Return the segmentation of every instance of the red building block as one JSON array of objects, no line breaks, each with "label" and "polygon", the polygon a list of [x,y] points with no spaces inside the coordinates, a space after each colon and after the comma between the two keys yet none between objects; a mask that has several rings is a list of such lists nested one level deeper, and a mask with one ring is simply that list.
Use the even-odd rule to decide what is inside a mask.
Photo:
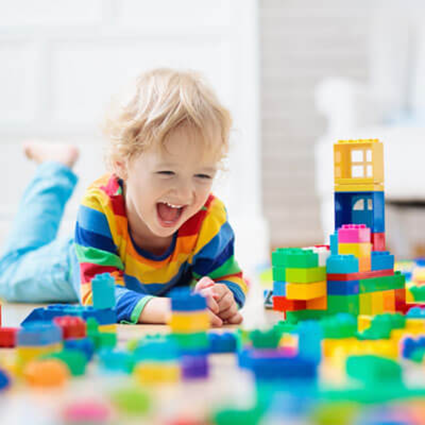
[{"label": "red building block", "polygon": [[389,269],[387,270],[381,270],[362,272],[355,273],[339,274],[327,274],[327,281],[343,281],[358,280],[372,278],[380,277],[393,276],[395,270]]},{"label": "red building block", "polygon": [[408,311],[411,306],[408,304],[406,304],[406,292],[405,288],[400,288],[402,289],[396,289],[395,292],[395,308],[397,312],[400,312],[404,314]]},{"label": "red building block", "polygon": [[19,328],[1,327],[0,330],[0,347],[3,348],[12,348],[16,346],[16,334]]},{"label": "red building block", "polygon": [[83,338],[86,336],[86,323],[82,318],[73,316],[60,316],[53,319],[54,323],[62,329],[63,338],[64,340],[68,339]]},{"label": "red building block", "polygon": [[386,246],[385,238],[385,233],[372,233],[372,250],[375,251],[386,251],[386,250],[385,244]]},{"label": "red building block", "polygon": [[282,296],[273,296],[273,309],[277,311],[292,311],[305,310],[306,308],[306,301],[302,300],[288,300],[286,297]]}]

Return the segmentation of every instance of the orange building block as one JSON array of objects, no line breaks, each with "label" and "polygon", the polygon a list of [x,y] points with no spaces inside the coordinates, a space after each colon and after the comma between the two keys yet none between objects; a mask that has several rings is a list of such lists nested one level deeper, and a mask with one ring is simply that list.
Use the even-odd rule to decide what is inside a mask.
[{"label": "orange building block", "polygon": [[327,310],[327,295],[321,297],[309,300],[306,301],[306,308],[310,310]]}]

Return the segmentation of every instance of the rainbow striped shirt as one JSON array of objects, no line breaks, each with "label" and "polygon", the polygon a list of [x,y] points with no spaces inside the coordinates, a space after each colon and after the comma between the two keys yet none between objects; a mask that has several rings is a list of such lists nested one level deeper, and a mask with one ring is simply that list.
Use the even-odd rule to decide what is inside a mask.
[{"label": "rainbow striped shirt", "polygon": [[243,305],[247,288],[240,269],[234,257],[234,236],[233,231],[227,220],[227,214],[223,203],[211,194],[202,209],[183,224],[175,234],[172,243],[167,252],[160,256],[156,256],[135,245],[130,234],[121,181],[114,175],[108,174],[97,180],[88,188],[78,212],[72,256],[73,284],[80,296],[81,302],[86,305],[92,304],[91,280],[97,274],[109,272],[116,278],[116,307],[118,320],[136,323],[146,303],[155,296],[163,296],[173,287],[190,285],[203,276],[208,276],[216,282],[227,284],[239,306]]}]

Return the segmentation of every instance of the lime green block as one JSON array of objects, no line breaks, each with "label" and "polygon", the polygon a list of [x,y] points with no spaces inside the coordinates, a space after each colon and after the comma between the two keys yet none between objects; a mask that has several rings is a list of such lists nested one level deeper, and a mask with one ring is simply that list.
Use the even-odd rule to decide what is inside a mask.
[{"label": "lime green block", "polygon": [[310,268],[286,268],[286,282],[295,283],[311,283],[325,281],[326,279],[326,267],[314,267]]},{"label": "lime green block", "polygon": [[359,412],[360,411],[360,407],[358,403],[351,401],[335,401],[333,402],[323,403],[318,403],[309,416],[310,416],[311,422],[317,425],[345,425],[350,424]]},{"label": "lime green block", "polygon": [[359,295],[351,295],[347,296],[341,295],[332,295],[334,296],[328,295],[328,313],[331,314],[345,313],[349,313],[356,316],[359,314]]},{"label": "lime green block", "polygon": [[273,266],[272,271],[273,281],[284,282],[286,282],[286,268],[277,266]]},{"label": "lime green block", "polygon": [[304,250],[300,248],[279,248],[272,253],[272,265],[281,267],[290,268],[303,268],[318,267],[318,255],[311,250]]},{"label": "lime green block", "polygon": [[338,315],[330,316],[323,319],[320,323],[322,327],[323,331],[323,337],[327,339],[343,339],[353,337],[357,334],[357,318],[351,315],[347,314],[340,314]]},{"label": "lime green block", "polygon": [[116,406],[119,411],[128,415],[135,415],[139,416],[148,413],[151,407],[152,403],[151,398],[148,392],[140,388],[136,387],[127,387],[125,388],[121,388],[112,392],[110,395],[111,402]]}]

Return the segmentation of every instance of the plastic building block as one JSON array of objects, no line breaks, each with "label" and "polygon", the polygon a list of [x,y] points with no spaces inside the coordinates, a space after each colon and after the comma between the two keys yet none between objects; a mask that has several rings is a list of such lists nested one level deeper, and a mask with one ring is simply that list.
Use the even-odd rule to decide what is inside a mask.
[{"label": "plastic building block", "polygon": [[323,296],[323,297],[316,298],[309,300],[306,301],[306,308],[310,310],[327,310],[327,296]]},{"label": "plastic building block", "polygon": [[314,362],[318,365],[320,363],[322,356],[322,351],[321,347],[323,335],[322,327],[320,326],[319,322],[315,321],[305,321],[300,324],[297,331],[299,340],[298,345],[299,356],[305,359],[310,360]]},{"label": "plastic building block", "polygon": [[189,355],[183,357],[182,364],[182,376],[184,380],[203,379],[208,378],[209,374],[209,364],[208,357],[204,355],[197,355],[195,356]]},{"label": "plastic building block", "polygon": [[383,232],[374,232],[376,233],[372,233],[372,239],[373,251],[384,251],[386,250],[386,246],[385,233]]},{"label": "plastic building block", "polygon": [[274,296],[273,299],[273,309],[279,311],[289,311],[304,310],[306,307],[306,301],[298,300],[291,300],[286,297],[280,296]]},{"label": "plastic building block", "polygon": [[342,339],[354,337],[357,331],[357,324],[356,320],[353,315],[348,314],[340,313],[333,316],[322,319],[320,323],[322,327],[323,331],[323,338],[330,339]]},{"label": "plastic building block", "polygon": [[93,341],[95,349],[95,351],[99,351],[103,349],[110,349],[114,348],[117,344],[117,334],[115,333],[101,332],[93,332],[88,335],[91,340]]},{"label": "plastic building block", "polygon": [[82,338],[80,339],[69,339],[64,341],[64,348],[67,349],[74,351],[78,351],[82,353],[86,357],[87,361],[91,360],[95,351],[95,349],[94,342],[89,338]]},{"label": "plastic building block", "polygon": [[384,185],[382,184],[375,184],[371,183],[373,184],[361,184],[339,185],[334,185],[334,191],[337,192],[353,192],[351,191],[360,192],[383,192],[384,190]]},{"label": "plastic building block", "polygon": [[326,266],[326,263],[327,259],[330,255],[331,254],[329,245],[317,245],[309,247],[303,248],[305,250],[310,250],[317,254],[318,256],[318,267],[322,267]]},{"label": "plastic building block", "polygon": [[178,311],[194,311],[205,310],[207,307],[205,298],[201,294],[191,293],[187,290],[182,289],[178,291],[174,291],[171,295],[171,307],[173,312]]},{"label": "plastic building block", "polygon": [[274,281],[286,281],[286,268],[278,266],[273,266],[272,269],[272,276]]},{"label": "plastic building block", "polygon": [[409,337],[405,337],[402,341],[402,357],[410,359],[415,351],[419,349],[425,349],[425,336],[422,336],[417,338]]},{"label": "plastic building block", "polygon": [[416,286],[412,287],[411,286],[410,290],[413,296],[415,302],[425,302],[425,286]]},{"label": "plastic building block", "polygon": [[325,279],[324,281],[312,283],[287,283],[286,287],[287,295],[287,299],[300,300],[309,300],[321,297],[326,295],[327,285]]},{"label": "plastic building block", "polygon": [[371,243],[371,233],[370,229],[363,224],[355,225],[357,224],[347,224],[342,226],[342,227],[338,229],[338,243]]},{"label": "plastic building block", "polygon": [[359,294],[359,280],[340,281],[328,280],[327,283],[327,291],[328,295],[354,295]]},{"label": "plastic building block", "polygon": [[326,280],[326,267],[315,267],[313,268],[300,268],[296,269],[288,268],[286,270],[286,283],[307,283],[320,282]]},{"label": "plastic building block", "polygon": [[[286,314],[286,320],[290,323],[298,323],[299,321],[310,320],[319,320],[329,314],[329,312],[327,311],[319,310],[300,310],[296,311],[288,311],[284,314]],[[328,303],[329,301],[329,296],[328,298]],[[329,304],[328,306],[328,310],[329,310]]]},{"label": "plastic building block", "polygon": [[178,346],[175,341],[171,337],[166,339],[150,340],[148,339],[137,347],[134,352],[134,358],[136,362],[174,362],[179,360],[180,356],[178,350]]},{"label": "plastic building block", "polygon": [[278,328],[271,328],[270,330],[264,331],[259,330],[255,330],[250,333],[250,338],[252,342],[252,347],[259,349],[276,349],[279,345],[280,340],[282,335]]},{"label": "plastic building block", "polygon": [[193,333],[205,331],[210,328],[210,323],[209,316],[207,311],[197,311],[186,313],[180,312],[178,313],[174,312],[171,317],[169,324],[172,332],[183,333]]},{"label": "plastic building block", "polygon": [[359,270],[359,263],[357,258],[353,255],[332,255],[327,259],[326,267],[328,275],[331,274],[340,274],[357,273]]},{"label": "plastic building block", "polygon": [[276,281],[273,283],[273,295],[276,296],[286,296],[286,282]]},{"label": "plastic building block", "polygon": [[336,295],[328,295],[328,314],[345,313],[349,313],[356,316],[359,314],[359,296],[357,295],[340,296]]},{"label": "plastic building block", "polygon": [[376,385],[386,383],[390,383],[394,381],[401,382],[402,376],[402,370],[400,364],[393,360],[381,357],[370,355],[363,356],[352,356],[347,359],[346,368],[347,374],[351,377],[360,380],[362,383],[370,385]]},{"label": "plastic building block", "polygon": [[407,318],[412,318],[425,319],[425,305],[423,308],[418,306],[416,306],[411,308],[410,308],[406,315]]},{"label": "plastic building block", "polygon": [[376,184],[383,184],[384,180],[384,168],[383,145],[378,139],[362,139],[360,140],[341,140],[334,144],[334,181],[336,185]]},{"label": "plastic building block", "polygon": [[255,425],[260,423],[263,415],[263,410],[257,407],[250,409],[243,409],[231,408],[221,409],[215,412],[213,416],[213,423],[217,425],[229,425],[234,424]]},{"label": "plastic building block", "polygon": [[[140,418],[140,416],[147,414],[151,410],[152,404],[151,396],[148,391],[139,387],[131,386],[115,390],[109,395],[113,404],[118,410],[126,415]],[[100,421],[95,423],[103,423],[107,422]]]},{"label": "plastic building block", "polygon": [[334,196],[335,204],[335,230],[341,227],[345,224],[364,224],[371,229],[371,233],[381,233],[385,232],[385,213],[384,192],[373,191],[367,192],[352,191],[348,192],[335,192]]},{"label": "plastic building block", "polygon": [[208,334],[209,346],[209,353],[232,353],[237,351],[238,345],[238,339],[234,333],[227,332],[221,333],[211,332]]},{"label": "plastic building block", "polygon": [[371,256],[371,267],[372,271],[394,269],[394,256],[389,253],[390,252],[384,251],[372,251]]},{"label": "plastic building block", "polygon": [[79,317],[73,316],[60,316],[53,319],[54,324],[60,327],[62,331],[62,335],[63,339],[85,338],[86,334],[86,324],[84,320]]},{"label": "plastic building block", "polygon": [[85,374],[87,359],[85,355],[81,352],[77,350],[64,349],[63,351],[55,353],[48,354],[40,358],[43,359],[57,359],[66,364],[72,376],[81,376]]},{"label": "plastic building block", "polygon": [[360,257],[359,260],[359,271],[362,272],[366,272],[371,270],[371,256],[366,256],[368,257]]},{"label": "plastic building block", "polygon": [[115,278],[109,273],[102,273],[104,274],[99,274],[94,277],[91,282],[93,298],[93,307],[96,309],[109,309],[114,308],[116,303],[115,296]]},{"label": "plastic building block", "polygon": [[209,343],[207,334],[204,331],[199,333],[187,334],[178,333],[174,333],[169,337],[176,343],[178,347],[180,352],[185,352],[193,350],[203,350],[206,352],[208,351]]},{"label": "plastic building block", "polygon": [[45,322],[31,322],[33,323],[26,324],[18,331],[16,341],[16,346],[25,346],[32,347],[56,344],[62,342],[62,332],[60,328],[53,323]]},{"label": "plastic building block", "polygon": [[317,254],[310,250],[304,250],[300,248],[279,248],[272,253],[272,262],[273,266],[277,266],[287,268],[305,268],[318,267],[318,254]]},{"label": "plastic building block", "polygon": [[357,258],[367,257],[371,255],[372,245],[371,243],[339,243],[338,248],[338,253],[341,255],[353,255]]},{"label": "plastic building block", "polygon": [[395,275],[394,270],[390,269],[391,270],[384,270],[370,271],[354,273],[340,274],[327,274],[327,280],[330,281],[334,280],[339,281],[362,280],[379,277],[393,276]]},{"label": "plastic building block", "polygon": [[338,235],[336,231],[335,233],[330,235],[330,248],[331,254],[332,256],[337,255],[338,255]]},{"label": "plastic building block", "polygon": [[67,424],[106,424],[110,422],[113,414],[110,406],[105,402],[89,399],[85,399],[69,404],[64,408],[62,416],[63,422]]},{"label": "plastic building block", "polygon": [[16,335],[19,329],[18,328],[4,327],[0,327],[0,347],[3,348],[11,348],[16,346]]},{"label": "plastic building block", "polygon": [[120,372],[129,374],[133,371],[135,362],[135,357],[130,353],[125,351],[113,350],[104,350],[99,353],[99,358],[101,367],[105,370],[112,372]]},{"label": "plastic building block", "polygon": [[33,360],[26,365],[23,372],[23,376],[25,380],[30,386],[39,387],[59,387],[64,385],[69,379],[69,371],[67,366],[62,361],[55,359],[45,359],[43,360]]},{"label": "plastic building block", "polygon": [[133,371],[133,375],[137,381],[143,384],[168,383],[176,383],[180,381],[181,375],[181,369],[179,364],[171,363],[164,363],[166,362],[156,363],[142,362],[136,364]]},{"label": "plastic building block", "polygon": [[0,393],[3,391],[7,390],[10,387],[11,383],[11,379],[8,373],[0,369]]}]

